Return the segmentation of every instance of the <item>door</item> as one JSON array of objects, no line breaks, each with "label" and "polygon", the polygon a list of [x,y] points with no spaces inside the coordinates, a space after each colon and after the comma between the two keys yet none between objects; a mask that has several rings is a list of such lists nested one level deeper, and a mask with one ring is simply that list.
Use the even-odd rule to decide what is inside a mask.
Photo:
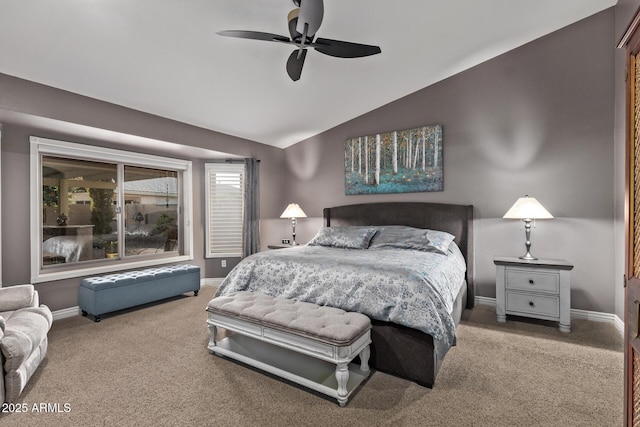
[{"label": "door", "polygon": [[627,158],[626,177],[626,230],[625,234],[626,248],[625,318],[625,426],[640,426],[640,31],[635,27],[625,42],[627,53],[627,140],[626,154]]}]

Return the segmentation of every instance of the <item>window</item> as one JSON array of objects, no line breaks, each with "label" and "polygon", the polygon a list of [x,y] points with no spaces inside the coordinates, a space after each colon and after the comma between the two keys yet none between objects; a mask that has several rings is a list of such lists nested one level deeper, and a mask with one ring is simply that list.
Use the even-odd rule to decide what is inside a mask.
[{"label": "window", "polygon": [[32,233],[32,282],[40,282],[141,266],[192,259],[191,198],[191,163],[186,161],[31,137],[32,204],[31,211]]},{"label": "window", "polygon": [[243,214],[244,204],[244,163],[224,163],[209,163],[205,164],[206,186],[206,205],[207,209],[206,234],[206,257],[242,257]]},{"label": "window", "polygon": [[178,227],[179,215],[178,210],[179,206],[178,175],[177,171],[143,168],[124,165],[124,192],[125,202],[124,207],[125,229],[125,256],[137,256],[167,252],[179,252],[179,231]]}]

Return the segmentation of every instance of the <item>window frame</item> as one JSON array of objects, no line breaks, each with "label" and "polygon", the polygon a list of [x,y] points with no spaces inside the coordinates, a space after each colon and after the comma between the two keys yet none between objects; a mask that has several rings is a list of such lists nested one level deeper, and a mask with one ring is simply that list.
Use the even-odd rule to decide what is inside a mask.
[{"label": "window frame", "polygon": [[[38,283],[142,267],[194,260],[192,168],[191,161],[132,152],[121,150],[75,143],[39,137],[30,136],[30,205],[31,283]],[[47,271],[41,268],[42,252],[42,157],[48,155],[90,161],[103,161],[108,158],[110,163],[151,168],[164,168],[176,170],[182,173],[181,199],[182,219],[181,230],[183,234],[183,254],[171,256],[150,256],[140,260],[125,258],[99,265],[85,265],[81,263],[75,268],[53,271]],[[124,238],[121,225],[123,208],[117,215],[119,241]],[[118,195],[118,207],[123,207],[122,189]]]}]

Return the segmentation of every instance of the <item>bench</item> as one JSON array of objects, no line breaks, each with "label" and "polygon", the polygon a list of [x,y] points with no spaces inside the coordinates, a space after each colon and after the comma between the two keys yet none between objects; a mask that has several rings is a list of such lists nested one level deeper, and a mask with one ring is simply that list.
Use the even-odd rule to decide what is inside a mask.
[{"label": "bench", "polygon": [[93,315],[95,322],[99,322],[103,314],[136,306],[180,295],[192,291],[197,297],[200,287],[200,268],[193,265],[170,265],[134,271],[130,271],[86,278],[81,281],[79,289],[79,305],[83,316]]},{"label": "bench", "polygon": [[[353,392],[370,374],[369,366],[371,321],[367,316],[335,308],[244,291],[224,296],[219,296],[211,300],[207,307],[210,336],[208,348],[215,355],[228,357],[335,398],[341,407],[346,405],[348,399]],[[221,340],[217,340],[217,327],[233,332]],[[360,364],[351,363],[356,356],[360,356]]]}]

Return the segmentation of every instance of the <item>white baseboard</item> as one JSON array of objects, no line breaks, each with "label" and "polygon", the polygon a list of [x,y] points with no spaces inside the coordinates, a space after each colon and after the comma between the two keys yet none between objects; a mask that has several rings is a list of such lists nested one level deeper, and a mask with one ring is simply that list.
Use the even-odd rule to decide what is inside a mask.
[{"label": "white baseboard", "polygon": [[[624,323],[617,315],[609,313],[598,312],[576,309],[571,309],[571,317],[577,319],[584,319],[594,321],[609,322],[613,323],[617,330],[622,334],[624,333]],[[53,317],[53,321],[80,315],[81,313],[79,306],[72,307],[63,309],[52,312]],[[201,280],[201,286],[219,286],[225,278],[205,278]],[[494,307],[496,306],[495,298],[476,296],[475,299],[476,304],[487,305]]]},{"label": "white baseboard", "polygon": [[81,311],[78,305],[74,307],[67,308],[65,309],[57,310],[52,312],[53,318],[54,321],[76,316],[81,314]]},{"label": "white baseboard", "polygon": [[224,279],[224,277],[220,278],[206,278],[201,280],[201,286],[219,286],[222,282]]},{"label": "white baseboard", "polygon": [[486,305],[494,307],[496,306],[496,302],[495,298],[476,296],[475,299],[475,303],[478,304],[482,305]]},{"label": "white baseboard", "polygon": [[[72,307],[54,311],[52,313],[54,321],[76,316],[81,314],[80,306],[76,306]],[[201,287],[206,286],[217,286],[221,284],[224,278],[205,278],[201,280]]]},{"label": "white baseboard", "polygon": [[[576,319],[584,319],[592,321],[607,322],[615,323],[613,324],[622,336],[624,333],[624,323],[617,315],[609,313],[598,312],[576,309],[571,309],[571,318]],[[476,296],[475,299],[476,304],[488,305],[495,307],[496,303],[495,298]]]}]

